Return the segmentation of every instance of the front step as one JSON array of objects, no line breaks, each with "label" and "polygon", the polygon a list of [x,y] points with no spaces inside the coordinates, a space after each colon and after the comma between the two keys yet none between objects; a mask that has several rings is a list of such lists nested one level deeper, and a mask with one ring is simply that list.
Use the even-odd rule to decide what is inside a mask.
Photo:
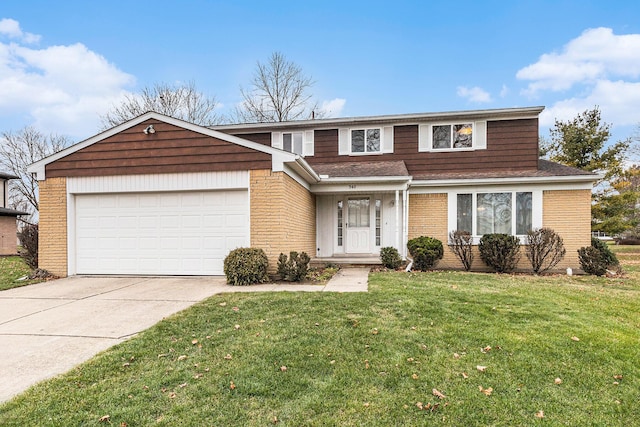
[{"label": "front step", "polygon": [[379,256],[334,256],[332,257],[320,257],[311,259],[310,266],[317,267],[322,267],[328,264],[338,265],[342,267],[352,266],[355,267],[378,266],[383,264]]}]

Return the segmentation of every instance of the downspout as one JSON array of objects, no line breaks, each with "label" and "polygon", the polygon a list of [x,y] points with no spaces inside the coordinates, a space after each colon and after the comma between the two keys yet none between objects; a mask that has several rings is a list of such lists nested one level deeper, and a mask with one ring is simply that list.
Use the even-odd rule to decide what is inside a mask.
[{"label": "downspout", "polygon": [[395,193],[395,227],[396,247],[402,252],[402,248],[400,240],[401,240],[400,216],[399,207],[399,190],[396,190]]},{"label": "downspout", "polygon": [[404,257],[410,261],[406,268],[407,272],[411,271],[413,261],[408,255],[407,245],[408,239],[408,230],[409,208],[408,184],[403,191],[403,231],[402,235],[403,245],[402,245]]}]

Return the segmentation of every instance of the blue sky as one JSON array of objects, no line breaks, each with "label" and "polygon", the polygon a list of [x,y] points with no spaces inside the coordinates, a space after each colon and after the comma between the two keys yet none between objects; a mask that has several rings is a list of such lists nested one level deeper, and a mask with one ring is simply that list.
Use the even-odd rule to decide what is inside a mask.
[{"label": "blue sky", "polygon": [[629,137],[638,129],[640,114],[640,1],[401,1],[231,1],[227,2],[198,0],[172,1],[95,1],[3,0],[0,10],[0,131],[17,130],[27,125],[80,140],[92,136],[101,128],[100,116],[125,95],[158,82],[171,83],[193,81],[202,92],[216,96],[224,115],[241,101],[239,87],[248,85],[257,61],[266,61],[272,52],[279,51],[314,78],[313,97],[337,117],[545,105],[547,109],[540,118],[543,135],[555,118],[568,119],[598,104],[606,121],[613,124],[614,140]]}]

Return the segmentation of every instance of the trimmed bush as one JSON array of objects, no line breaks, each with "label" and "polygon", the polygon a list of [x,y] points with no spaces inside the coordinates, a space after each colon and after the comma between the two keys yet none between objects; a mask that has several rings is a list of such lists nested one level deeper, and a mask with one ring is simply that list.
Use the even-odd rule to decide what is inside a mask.
[{"label": "trimmed bush", "polygon": [[380,251],[380,256],[383,266],[389,269],[393,269],[394,270],[398,268],[402,263],[402,259],[397,249],[393,247],[383,247]]},{"label": "trimmed bush", "polygon": [[525,253],[531,264],[534,273],[538,274],[546,271],[554,267],[564,258],[566,251],[564,247],[563,240],[555,231],[549,228],[542,228],[528,231],[527,236],[527,245],[525,248]]},{"label": "trimmed bush", "polygon": [[269,279],[267,273],[268,259],[265,253],[262,249],[254,248],[238,248],[230,252],[224,260],[224,271],[229,285],[240,286],[266,282]]},{"label": "trimmed bush", "polygon": [[443,246],[440,240],[434,238],[423,236],[421,236],[408,241],[407,246],[413,260],[413,268],[414,268],[420,271],[426,271],[434,267],[441,258],[442,260],[444,253]]},{"label": "trimmed bush", "polygon": [[585,247],[578,249],[579,261],[582,270],[589,274],[599,276],[604,276],[609,268],[618,266],[619,262],[616,256],[608,247],[605,243],[596,238],[591,237],[591,246]]},{"label": "trimmed bush", "polygon": [[474,256],[472,248],[473,246],[473,238],[470,232],[462,230],[457,230],[449,232],[449,248],[461,262],[465,271],[469,271],[473,262]]},{"label": "trimmed bush", "polygon": [[288,259],[285,254],[281,253],[278,260],[278,266],[277,270],[282,280],[298,282],[306,278],[308,270],[308,265],[310,261],[310,257],[304,252],[298,253],[294,251],[291,251]]},{"label": "trimmed bush", "polygon": [[516,269],[520,256],[520,242],[517,237],[505,234],[496,233],[494,234],[484,234],[480,240],[478,247],[481,259],[485,264],[499,273],[510,272]]},{"label": "trimmed bush", "polygon": [[18,234],[18,237],[20,241],[21,249],[19,253],[27,265],[32,269],[37,269],[38,265],[38,224],[26,224]]}]

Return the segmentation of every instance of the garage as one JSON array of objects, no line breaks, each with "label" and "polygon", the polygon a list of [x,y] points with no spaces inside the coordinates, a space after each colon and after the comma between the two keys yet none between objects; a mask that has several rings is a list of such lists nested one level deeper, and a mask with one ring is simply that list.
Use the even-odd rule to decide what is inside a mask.
[{"label": "garage", "polygon": [[223,260],[231,249],[249,245],[249,206],[247,190],[209,190],[205,191],[179,191],[123,193],[79,194],[75,195],[75,266],[77,274],[186,275],[223,275]]}]

